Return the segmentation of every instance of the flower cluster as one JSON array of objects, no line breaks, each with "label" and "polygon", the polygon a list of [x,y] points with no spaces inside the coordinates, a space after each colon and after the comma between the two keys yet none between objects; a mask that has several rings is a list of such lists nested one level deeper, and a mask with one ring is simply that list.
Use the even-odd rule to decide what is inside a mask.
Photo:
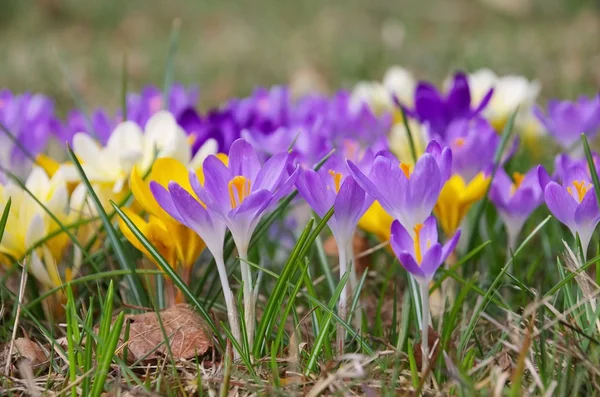
[{"label": "flower cluster", "polygon": [[[100,211],[112,212],[111,201],[119,204],[129,219],[187,284],[192,282],[195,269],[206,247],[217,267],[233,336],[241,342],[242,333],[223,248],[229,231],[238,254],[246,336],[251,348],[256,318],[256,272],[248,259],[253,250],[260,258],[263,248],[250,245],[259,224],[287,196],[298,193],[281,225],[302,225],[302,209],[309,207],[321,218],[334,209],[327,223],[338,248],[339,278],[350,272],[349,287],[342,290],[337,310],[345,320],[351,291],[356,287],[352,241],[358,229],[390,244],[392,253],[421,286],[423,306],[423,341],[427,341],[428,287],[439,267],[451,257],[462,233],[479,233],[469,217],[474,204],[489,199],[505,227],[508,251],[516,249],[520,235],[532,213],[542,204],[580,241],[585,255],[600,215],[591,176],[600,163],[596,154],[591,169],[578,144],[582,134],[592,139],[600,129],[600,96],[569,101],[550,101],[545,112],[535,104],[540,85],[518,76],[497,76],[489,70],[453,74],[443,88],[413,78],[409,71],[396,67],[389,70],[382,82],[359,83],[353,91],[340,91],[331,96],[310,93],[295,99],[287,87],[258,88],[249,97],[232,99],[203,113],[197,109],[198,89],[175,85],[165,95],[155,87],[147,87],[139,94],[127,94],[125,108],[113,114],[99,108],[89,115],[74,110],[62,121],[55,114],[52,101],[41,94],[15,95],[5,90],[0,92],[0,210],[12,202],[6,229],[0,242],[0,263],[9,266],[27,260],[31,274],[46,288],[55,288],[82,272],[83,256],[102,248],[103,234],[98,232]],[[521,170],[512,165],[522,151],[534,151],[542,139],[551,139],[566,151],[557,155],[552,174],[534,163]],[[50,138],[70,147],[103,208],[96,208],[76,163],[56,161],[44,154]],[[123,219],[119,224],[124,238],[143,255],[142,263],[152,265],[155,260]],[[502,147],[501,135],[513,114],[518,137]],[[338,333],[338,348],[343,351],[344,333]]]}]

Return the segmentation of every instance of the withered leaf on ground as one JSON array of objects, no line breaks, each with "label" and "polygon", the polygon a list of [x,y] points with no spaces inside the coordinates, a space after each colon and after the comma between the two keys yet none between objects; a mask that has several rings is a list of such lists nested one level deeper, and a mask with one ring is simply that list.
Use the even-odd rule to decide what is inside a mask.
[{"label": "withered leaf on ground", "polygon": [[[12,354],[12,362],[15,363],[21,360],[26,360],[31,367],[35,368],[47,362],[47,356],[44,350],[38,343],[26,337],[23,337],[15,339]],[[0,370],[4,370],[6,364],[6,360],[9,359],[8,355],[10,348],[10,341],[0,347]]]},{"label": "withered leaf on ground", "polygon": [[[202,356],[213,347],[213,335],[204,321],[195,311],[185,304],[180,304],[160,312],[163,330],[155,312],[127,316],[126,320],[129,324],[130,329],[128,345],[129,351],[129,359],[134,360],[144,359],[149,360],[167,356],[169,352],[166,345],[164,335],[169,337],[170,349],[174,359],[191,359],[197,355]],[[122,338],[125,331],[124,327]]]}]

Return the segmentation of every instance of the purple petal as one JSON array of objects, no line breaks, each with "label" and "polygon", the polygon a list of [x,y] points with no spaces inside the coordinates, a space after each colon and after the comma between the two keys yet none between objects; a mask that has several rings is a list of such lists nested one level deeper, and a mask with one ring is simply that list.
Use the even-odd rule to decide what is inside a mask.
[{"label": "purple petal", "polygon": [[391,227],[390,243],[394,252],[397,253],[404,251],[414,254],[414,241],[409,233],[402,225],[398,220],[394,220]]},{"label": "purple petal", "polygon": [[554,216],[561,222],[569,227],[573,232],[574,228],[574,215],[577,207],[577,203],[573,197],[561,186],[555,182],[549,182],[544,191],[544,195],[547,206]]},{"label": "purple petal", "polygon": [[455,74],[453,85],[446,101],[449,113],[452,118],[468,118],[470,114],[471,99],[467,76],[463,73],[460,72]]},{"label": "purple petal", "polygon": [[185,224],[185,222],[180,214],[177,209],[169,192],[165,188],[155,181],[150,181],[150,189],[155,199],[160,206],[172,217],[181,223]]},{"label": "purple petal", "polygon": [[494,91],[493,87],[488,90],[488,91],[477,107],[477,108],[472,111],[471,116],[471,117],[475,117],[476,116],[486,108],[490,101],[493,96]]},{"label": "purple petal", "polygon": [[456,246],[457,245],[461,235],[461,231],[459,228],[457,231],[451,239],[446,242],[442,249],[441,261],[442,263],[446,261],[449,256],[454,250]]},{"label": "purple petal", "polygon": [[429,248],[423,255],[422,262],[420,267],[425,277],[429,279],[432,278],[437,270],[443,262],[442,259],[442,247],[438,242]]},{"label": "purple petal", "polygon": [[327,186],[318,173],[313,170],[300,170],[296,181],[296,185],[300,194],[313,210],[321,217],[325,215],[329,209],[333,206],[335,198],[335,193],[328,191]]},{"label": "purple petal", "polygon": [[595,190],[592,188],[586,193],[584,197],[575,210],[574,216],[574,220],[577,225],[580,225],[588,223],[592,223],[595,225],[600,217],[600,211],[598,207],[597,199],[595,194]]},{"label": "purple petal", "polygon": [[335,199],[334,208],[335,213],[334,215],[338,226],[342,228],[351,235],[356,227],[359,219],[363,214],[365,195],[364,191],[350,176],[345,178]]},{"label": "purple petal", "polygon": [[410,273],[417,277],[422,278],[427,278],[427,276],[422,270],[417,263],[414,258],[409,252],[405,251],[398,252],[394,250],[395,253],[401,265]]},{"label": "purple petal", "polygon": [[261,164],[255,150],[250,143],[243,139],[237,139],[231,146],[229,154],[229,168],[233,176],[244,176],[252,181],[255,181],[261,168]]},{"label": "purple petal", "polygon": [[[231,200],[228,185],[233,176],[230,171],[220,159],[213,155],[209,155],[203,164],[203,169],[205,181],[204,184],[204,189],[211,197],[211,199],[204,203],[208,205],[211,203],[218,207],[222,214],[226,214],[231,208]],[[198,198],[200,198],[204,200],[203,196]]]},{"label": "purple petal", "polygon": [[416,223],[423,223],[430,214],[437,200],[442,186],[441,183],[440,171],[434,158],[428,154],[424,154],[418,161],[412,174],[408,182],[408,189],[406,201],[405,211],[410,211]]},{"label": "purple petal", "polygon": [[270,158],[263,166],[257,176],[255,181],[253,181],[252,189],[266,189],[272,192],[278,186],[285,175],[286,168],[289,156],[287,152],[279,153]]},{"label": "purple petal", "polygon": [[540,188],[544,191],[546,187],[552,180],[545,168],[541,165],[539,165],[537,169]]}]

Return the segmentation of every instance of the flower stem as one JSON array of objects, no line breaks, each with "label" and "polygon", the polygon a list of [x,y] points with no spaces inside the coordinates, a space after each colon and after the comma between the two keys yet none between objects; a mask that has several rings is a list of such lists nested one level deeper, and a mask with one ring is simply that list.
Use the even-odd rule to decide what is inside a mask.
[{"label": "flower stem", "polygon": [[[346,285],[344,285],[339,299],[338,308],[338,314],[342,321],[346,321],[347,315],[347,297],[348,289]],[[342,244],[338,243],[339,264],[339,268],[340,278],[341,279],[347,271],[347,253],[346,244]],[[339,322],[337,326],[336,337],[336,344],[339,355],[343,354],[345,338],[346,333],[344,328]]]},{"label": "flower stem", "polygon": [[248,257],[247,252],[247,247],[238,247],[238,253],[241,260],[240,267],[242,276],[243,286],[244,311],[245,317],[246,330],[250,351],[252,351],[255,328],[255,311],[254,294],[252,282],[252,276],[250,267],[246,261]]},{"label": "flower stem", "polygon": [[429,358],[428,333],[430,312],[429,301],[429,285],[427,281],[424,280],[419,282],[420,286],[421,297],[422,307],[422,325],[421,334],[422,358],[422,373],[424,374],[426,370]]},{"label": "flower stem", "polygon": [[[228,281],[227,272],[222,253],[218,255],[214,255],[217,268],[222,286],[227,312],[228,319],[231,329],[232,334],[241,347],[241,334],[239,322],[239,317],[236,303]],[[240,356],[240,352],[235,351],[235,357],[237,360]]]}]

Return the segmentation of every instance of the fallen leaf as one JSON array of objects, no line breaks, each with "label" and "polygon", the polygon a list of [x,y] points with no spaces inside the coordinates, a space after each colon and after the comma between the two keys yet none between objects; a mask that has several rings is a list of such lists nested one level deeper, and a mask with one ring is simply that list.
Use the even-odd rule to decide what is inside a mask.
[{"label": "fallen leaf", "polygon": [[29,361],[32,367],[38,366],[46,362],[47,358],[45,351],[42,349],[38,343],[28,338],[17,338],[14,343],[13,354],[17,354],[17,356],[21,358]]},{"label": "fallen leaf", "polygon": [[[164,334],[156,313],[149,313],[127,316],[126,320],[130,325],[128,346],[129,352],[128,358],[135,361],[142,359],[150,360],[169,355],[165,341],[164,335],[169,338],[171,352],[174,359],[190,359],[196,356],[202,356],[213,347],[213,341],[212,334],[202,318],[186,304],[179,304],[159,313],[164,330]],[[125,331],[124,327],[122,338]]]},{"label": "fallen leaf", "polygon": [[[430,358],[429,365],[436,364],[440,349],[440,340],[439,336],[435,330],[429,325],[428,336],[429,356]],[[417,366],[418,369],[422,368],[422,354],[421,343],[414,344],[413,351],[414,355]],[[433,347],[433,353],[431,350]]]}]

